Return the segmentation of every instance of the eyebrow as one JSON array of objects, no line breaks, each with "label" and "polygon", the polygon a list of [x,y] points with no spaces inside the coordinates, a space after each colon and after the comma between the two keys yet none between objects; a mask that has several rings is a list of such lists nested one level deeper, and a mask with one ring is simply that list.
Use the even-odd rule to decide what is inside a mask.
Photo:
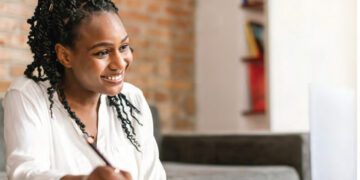
[{"label": "eyebrow", "polygon": [[[105,42],[100,42],[95,44],[89,48],[88,49],[89,51],[97,47],[104,46],[109,46],[113,45],[113,43]],[[121,40],[121,44],[122,43],[128,39],[130,37],[127,35]]]}]

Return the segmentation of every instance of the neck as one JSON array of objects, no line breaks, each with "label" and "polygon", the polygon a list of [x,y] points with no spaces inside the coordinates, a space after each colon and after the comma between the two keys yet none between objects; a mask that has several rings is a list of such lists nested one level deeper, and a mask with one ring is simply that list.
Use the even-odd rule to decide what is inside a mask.
[{"label": "neck", "polygon": [[85,89],[80,85],[80,83],[75,80],[76,79],[72,77],[70,78],[67,74],[69,73],[65,73],[65,77],[62,85],[66,96],[66,98],[70,105],[77,107],[90,108],[97,108],[100,98],[100,93],[96,93]]}]

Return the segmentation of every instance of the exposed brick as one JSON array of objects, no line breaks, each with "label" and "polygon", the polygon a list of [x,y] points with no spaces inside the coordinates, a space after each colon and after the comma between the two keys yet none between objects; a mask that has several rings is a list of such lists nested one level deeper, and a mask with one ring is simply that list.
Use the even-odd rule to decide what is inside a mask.
[{"label": "exposed brick", "polygon": [[29,50],[25,50],[12,48],[4,48],[0,46],[0,61],[1,63],[8,62],[17,63],[15,62],[20,62],[24,63],[25,62],[27,63],[31,61],[32,60],[32,56]]},{"label": "exposed brick", "polygon": [[167,26],[172,26],[176,23],[175,22],[174,20],[169,18],[170,17],[163,17],[156,19],[156,21],[157,25],[162,26],[169,27]]},{"label": "exposed brick", "polygon": [[178,90],[176,91],[183,90],[181,91],[191,90],[192,88],[192,83],[188,81],[176,80],[167,80],[164,85],[165,87],[170,89],[171,90]]},{"label": "exposed brick", "polygon": [[0,33],[0,45],[4,46],[2,47],[7,47],[22,48],[24,49],[28,48],[28,45],[26,44],[27,40],[27,36],[23,34],[7,33]]},{"label": "exposed brick", "polygon": [[120,14],[123,19],[126,19],[126,21],[133,21],[147,23],[150,19],[150,17],[148,15],[137,12],[121,12]]},{"label": "exposed brick", "polygon": [[166,94],[162,92],[156,92],[155,95],[155,100],[158,102],[164,102],[168,100],[169,100],[169,94]]},{"label": "exposed brick", "polygon": [[146,40],[141,39],[137,38],[134,38],[133,40],[132,38],[130,42],[131,44],[135,49],[134,48],[135,52],[134,54],[137,54],[138,53],[137,48],[144,49],[148,48],[149,46],[149,42]]},{"label": "exposed brick", "polygon": [[136,70],[137,70],[136,73],[147,75],[155,73],[154,72],[154,65],[150,63],[142,63],[142,64],[138,66]]},{"label": "exposed brick", "polygon": [[166,10],[167,14],[171,16],[182,17],[191,15],[191,12],[185,9],[182,9],[178,7],[167,7]]},{"label": "exposed brick", "polygon": [[180,119],[182,120],[176,120],[175,123],[175,129],[180,130],[186,131],[190,131],[194,129],[194,125],[192,121],[190,120],[184,119]]},{"label": "exposed brick", "polygon": [[155,37],[170,37],[171,35],[171,33],[169,29],[165,29],[158,28],[154,29],[150,29],[147,31],[148,35]]},{"label": "exposed brick", "polygon": [[177,20],[175,23],[176,28],[179,28],[184,31],[190,27],[191,27],[193,26],[192,21],[186,20]]},{"label": "exposed brick", "polygon": [[192,54],[194,50],[193,46],[183,43],[185,44],[179,44],[175,45],[175,51],[178,53],[188,54]]},{"label": "exposed brick", "polygon": [[[175,78],[188,79],[190,74],[191,75],[192,75],[192,70],[194,69],[190,66],[174,66],[176,67],[172,68],[172,73]],[[191,76],[189,77],[191,78]]]},{"label": "exposed brick", "polygon": [[0,16],[0,31],[8,32],[12,32],[16,30],[18,28],[19,24],[17,19],[13,18],[6,17]]},{"label": "exposed brick", "polygon": [[162,57],[162,61],[165,62],[170,63],[176,60],[176,59],[175,55],[170,55]]},{"label": "exposed brick", "polygon": [[188,96],[185,101],[185,109],[187,114],[191,115],[195,115],[196,110],[195,107],[195,98],[192,96]]},{"label": "exposed brick", "polygon": [[9,81],[0,81],[0,92],[5,92],[8,88],[9,87],[11,82]]},{"label": "exposed brick", "polygon": [[194,57],[178,57],[180,58],[176,58],[176,61],[183,63],[184,66],[192,66],[194,62]]},{"label": "exposed brick", "polygon": [[9,75],[8,70],[9,69],[7,64],[0,64],[0,79],[2,80],[7,79]]},{"label": "exposed brick", "polygon": [[10,69],[10,75],[13,77],[17,77],[23,75],[24,71],[26,67],[26,65],[12,65]]},{"label": "exposed brick", "polygon": [[24,0],[25,4],[32,7],[35,7],[38,1],[39,0]]},{"label": "exposed brick", "polygon": [[159,11],[160,9],[159,3],[153,2],[149,4],[147,8],[147,11],[150,13],[155,13]]},{"label": "exposed brick", "polygon": [[128,33],[128,34],[132,35],[129,37],[139,35],[140,33],[141,32],[139,27],[135,26],[126,26],[126,29]]},{"label": "exposed brick", "polygon": [[167,63],[162,62],[164,63],[160,63],[156,66],[156,70],[157,74],[163,77],[169,77],[171,74],[171,68],[167,67],[170,65]]},{"label": "exposed brick", "polygon": [[144,3],[146,3],[142,0],[123,0],[125,1],[124,3],[126,4],[127,8],[137,10],[144,6]]},{"label": "exposed brick", "polygon": [[114,0],[112,1],[116,4],[118,4],[122,3],[123,0]]},{"label": "exposed brick", "polygon": [[23,17],[27,17],[31,16],[34,10],[31,8],[22,3],[16,2],[6,2],[0,1],[0,14],[2,15],[13,16],[21,18]]}]

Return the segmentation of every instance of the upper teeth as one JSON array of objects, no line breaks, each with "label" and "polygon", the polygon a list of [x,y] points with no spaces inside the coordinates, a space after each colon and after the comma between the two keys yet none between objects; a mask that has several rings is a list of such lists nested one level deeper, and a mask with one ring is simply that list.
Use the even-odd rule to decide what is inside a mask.
[{"label": "upper teeth", "polygon": [[122,74],[114,76],[106,76],[103,78],[110,80],[120,80],[122,78]]}]

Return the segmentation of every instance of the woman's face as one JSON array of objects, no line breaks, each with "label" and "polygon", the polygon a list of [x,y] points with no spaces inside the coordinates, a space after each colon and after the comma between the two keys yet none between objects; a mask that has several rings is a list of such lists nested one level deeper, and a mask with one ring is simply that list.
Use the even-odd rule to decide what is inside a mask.
[{"label": "woman's face", "polygon": [[129,46],[129,38],[120,18],[117,14],[109,12],[100,12],[94,14],[82,23],[77,30],[77,37],[75,41],[75,47],[70,50],[68,58],[69,60],[69,64],[64,66],[67,72],[66,78],[74,78],[69,82],[74,82],[84,90],[96,93],[100,93],[110,95],[115,95],[121,92],[124,82],[125,72],[127,68],[131,63],[133,59],[132,53]]}]

